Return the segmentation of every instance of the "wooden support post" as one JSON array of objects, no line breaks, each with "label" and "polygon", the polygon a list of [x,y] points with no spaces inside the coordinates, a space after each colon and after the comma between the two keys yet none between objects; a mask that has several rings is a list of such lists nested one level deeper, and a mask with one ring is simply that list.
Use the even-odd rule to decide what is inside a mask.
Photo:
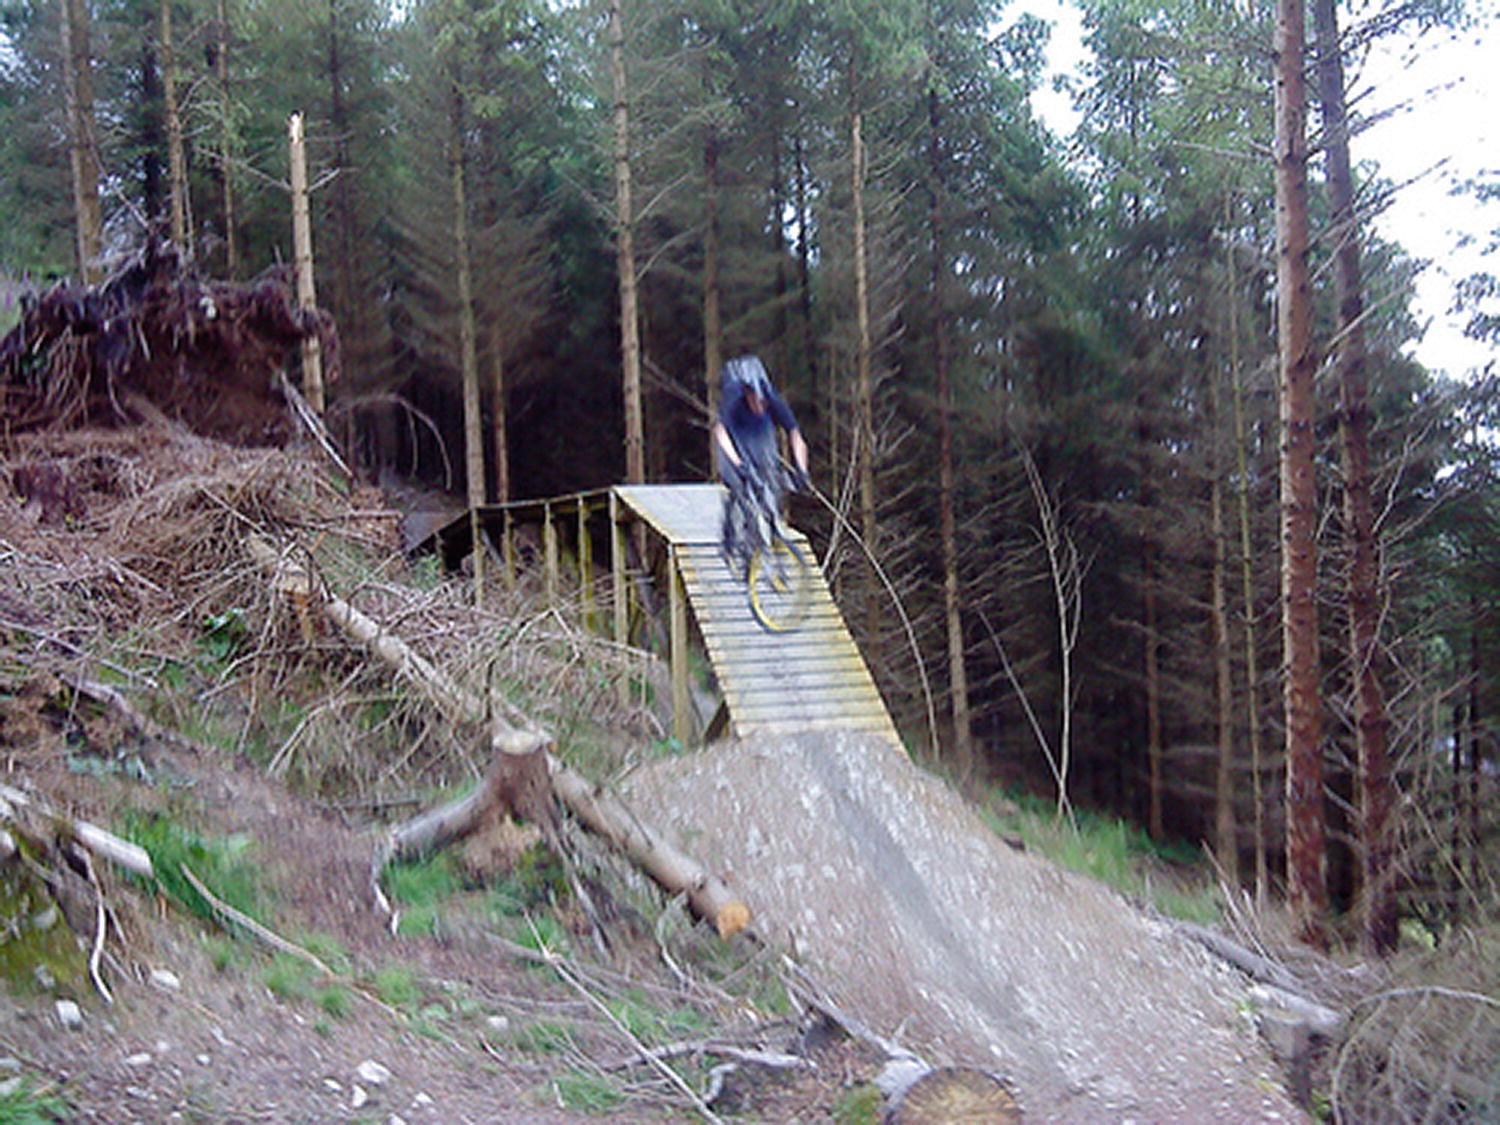
[{"label": "wooden support post", "polygon": [[578,544],[577,553],[583,626],[591,631],[595,628],[595,604],[593,574],[592,544],[588,530],[589,500],[581,494],[578,499],[577,518],[577,530]]},{"label": "wooden support post", "polygon": [[680,569],[676,546],[672,545],[669,552],[670,669],[673,711],[673,733],[680,746],[686,747],[691,739],[691,701],[689,689],[688,659],[687,612],[686,592]]},{"label": "wooden support post", "polygon": [[557,606],[559,599],[559,554],[556,528],[553,519],[553,507],[550,500],[543,504],[543,532],[545,591],[545,600],[549,608]]},{"label": "wooden support post", "polygon": [[[611,571],[613,614],[613,638],[617,644],[626,645],[629,640],[627,568],[626,563],[626,540],[619,496],[612,490],[609,497],[609,513],[611,545]],[[629,706],[630,681],[628,676],[622,676],[618,682],[618,696],[622,706]]]},{"label": "wooden support post", "polygon": [[502,544],[501,548],[504,578],[507,589],[514,589],[517,577],[514,532],[514,517],[510,507],[505,507],[502,517]]}]

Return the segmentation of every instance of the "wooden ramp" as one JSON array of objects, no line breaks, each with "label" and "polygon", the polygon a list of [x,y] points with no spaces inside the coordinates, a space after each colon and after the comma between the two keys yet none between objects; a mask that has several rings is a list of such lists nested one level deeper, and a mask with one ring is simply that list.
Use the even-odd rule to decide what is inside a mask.
[{"label": "wooden ramp", "polygon": [[870,674],[816,564],[812,571],[813,591],[807,614],[795,630],[769,633],[751,615],[744,585],[732,574],[721,557],[718,543],[724,489],[716,484],[617,486],[614,491],[622,503],[667,542],[726,703],[734,734],[789,733],[820,729],[845,729],[880,734],[899,745],[898,735]]}]

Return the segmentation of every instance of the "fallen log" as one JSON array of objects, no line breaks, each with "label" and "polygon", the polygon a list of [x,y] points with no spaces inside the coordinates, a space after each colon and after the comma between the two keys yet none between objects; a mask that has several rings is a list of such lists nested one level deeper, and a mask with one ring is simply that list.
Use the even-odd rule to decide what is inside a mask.
[{"label": "fallen log", "polygon": [[461,724],[487,720],[494,760],[484,783],[477,790],[394,828],[376,851],[371,870],[372,894],[386,912],[390,907],[379,887],[379,876],[390,862],[441,846],[474,830],[497,807],[550,830],[550,814],[542,798],[555,796],[587,827],[630,858],[672,894],[684,894],[695,911],[726,939],[748,926],[749,907],[726,884],[642,821],[616,796],[591,783],[549,752],[555,741],[544,732],[513,724],[468,692],[375,621],[318,584],[291,551],[279,549],[260,537],[250,536],[246,548],[255,560],[272,573],[274,589],[305,604],[316,603],[323,617],[414,687],[444,716]]},{"label": "fallen log", "polygon": [[0,783],[0,820],[19,827],[22,814],[28,812],[45,822],[53,835],[72,841],[91,853],[123,867],[140,876],[150,878],[154,875],[151,857],[144,849],[88,822],[69,817],[47,808],[22,791]]},{"label": "fallen log", "polygon": [[669,892],[685,894],[696,913],[714,924],[725,940],[749,925],[750,909],[727,885],[637,817],[616,795],[592,784],[557,759],[550,759],[553,790],[585,826],[628,855]]}]

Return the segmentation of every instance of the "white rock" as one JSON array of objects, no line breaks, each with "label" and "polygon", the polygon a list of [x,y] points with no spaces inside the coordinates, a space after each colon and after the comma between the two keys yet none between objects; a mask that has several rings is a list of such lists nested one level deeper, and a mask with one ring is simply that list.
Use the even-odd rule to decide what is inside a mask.
[{"label": "white rock", "polygon": [[333,1093],[338,1094],[342,1092],[342,1085],[336,1080],[332,1078],[326,1078],[322,1080],[326,1089]]},{"label": "white rock", "polygon": [[407,1125],[407,1124],[404,1118],[397,1114],[391,1114],[388,1119],[387,1125]]},{"label": "white rock", "polygon": [[350,1101],[350,1108],[354,1110],[359,1110],[367,1103],[369,1096],[365,1089],[361,1085],[355,1084],[352,1089]]},{"label": "white rock", "polygon": [[148,1065],[153,1061],[153,1056],[148,1052],[138,1052],[127,1057],[124,1061],[125,1065],[130,1067],[137,1068]]},{"label": "white rock", "polygon": [[153,969],[150,974],[150,982],[156,987],[168,991],[176,991],[181,989],[181,980],[175,973],[165,969]]},{"label": "white rock", "polygon": [[418,1092],[413,1099],[413,1103],[414,1107],[423,1108],[429,1107],[435,1104],[434,1099],[424,1092]]},{"label": "white rock", "polygon": [[58,1021],[65,1029],[76,1030],[82,1026],[83,1014],[78,1004],[70,1000],[60,999],[55,1002],[55,1010]]},{"label": "white rock", "polygon": [[361,1062],[356,1069],[356,1076],[362,1081],[375,1086],[382,1085],[390,1079],[391,1071],[379,1062],[367,1059]]},{"label": "white rock", "polygon": [[501,1032],[505,1032],[509,1030],[510,1024],[508,1017],[501,1015],[492,1015],[486,1018],[486,1024],[492,1031]]},{"label": "white rock", "polygon": [[212,1061],[211,1055],[205,1053],[201,1053],[196,1056],[196,1060],[199,1065],[206,1067],[211,1065]]}]

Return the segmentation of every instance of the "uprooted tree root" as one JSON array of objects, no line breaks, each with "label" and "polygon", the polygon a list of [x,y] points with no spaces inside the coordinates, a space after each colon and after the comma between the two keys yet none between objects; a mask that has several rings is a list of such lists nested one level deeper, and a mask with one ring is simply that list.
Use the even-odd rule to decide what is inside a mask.
[{"label": "uprooted tree root", "polygon": [[41,428],[134,423],[155,412],[187,422],[195,432],[240,444],[276,444],[288,436],[288,418],[274,383],[306,337],[319,339],[329,382],[337,378],[339,349],[333,322],[325,312],[298,308],[286,270],[276,270],[249,284],[203,280],[189,272],[172,246],[152,241],[100,286],[88,287],[61,283],[26,302],[20,322],[0,343],[0,407],[10,434]]}]

